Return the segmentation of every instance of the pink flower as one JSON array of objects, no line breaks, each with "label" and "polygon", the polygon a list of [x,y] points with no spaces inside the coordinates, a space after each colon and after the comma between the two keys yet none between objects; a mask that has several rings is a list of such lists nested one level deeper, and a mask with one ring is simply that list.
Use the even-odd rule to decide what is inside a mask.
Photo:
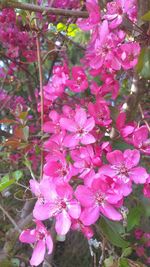
[{"label": "pink flower", "polygon": [[67,135],[64,141],[65,145],[68,147],[73,147],[79,144],[79,142],[80,142],[85,145],[93,143],[96,141],[93,135],[89,133],[94,127],[95,126],[95,122],[93,118],[94,117],[87,118],[87,115],[84,109],[82,108],[77,108],[75,112],[74,121],[73,119],[63,118],[60,119],[60,124],[62,128],[63,129],[67,130],[72,133],[68,135]]},{"label": "pink flower", "polygon": [[80,217],[81,221],[86,225],[90,225],[96,222],[100,216],[100,212],[101,213],[108,218],[112,220],[121,220],[122,218],[121,214],[112,206],[116,204],[120,201],[121,198],[122,197],[116,194],[112,194],[108,193],[109,185],[104,181],[100,178],[96,179],[94,179],[92,184],[90,188],[86,186],[82,185],[79,185],[76,190],[75,193],[76,198],[80,201],[82,207],[84,207]]},{"label": "pink flower", "polygon": [[64,139],[66,135],[66,132],[65,131],[61,131],[61,132],[52,136],[45,142],[44,143],[44,149],[49,152],[51,153],[51,155],[57,154],[59,152],[63,153],[65,156],[66,152],[66,149],[64,143]]},{"label": "pink flower", "polygon": [[144,248],[141,244],[141,246],[138,246],[136,249],[136,254],[139,256],[137,257],[141,257],[144,256],[145,252]]},{"label": "pink flower", "polygon": [[93,237],[94,233],[91,227],[90,226],[86,226],[79,220],[81,219],[73,219],[72,222],[71,229],[74,230],[81,231],[83,234],[87,239],[91,239]]},{"label": "pink flower", "polygon": [[124,112],[120,112],[118,116],[116,122],[116,126],[121,136],[127,143],[132,144],[133,142],[133,135],[135,128],[136,130],[137,124],[134,122],[132,122],[125,124],[126,122],[126,113]]},{"label": "pink flower", "polygon": [[144,195],[146,198],[150,198],[150,174],[145,184],[144,185],[143,191]]},{"label": "pink flower", "polygon": [[118,97],[119,87],[120,87],[119,82],[115,79],[115,75],[113,74],[109,74],[105,73],[102,75],[103,85],[101,87],[101,91],[104,92],[110,93],[111,91],[112,95],[112,98],[115,99],[116,99],[117,95]]},{"label": "pink flower", "polygon": [[139,128],[135,129],[134,133],[133,134],[133,144],[136,148],[140,149],[140,151],[146,154],[149,154],[150,156],[150,138],[148,138],[148,134],[149,134],[147,127],[148,126],[142,126]]},{"label": "pink flower", "polygon": [[68,73],[68,69],[66,65],[64,63],[64,66],[55,66],[53,70],[53,75],[51,79],[48,83],[48,84],[44,86],[44,96],[46,100],[50,100],[53,101],[57,99],[58,97],[62,96],[63,93],[65,88],[66,82],[67,81],[69,77]]},{"label": "pink flower", "polygon": [[72,218],[77,219],[79,218],[81,211],[80,205],[79,205],[78,201],[73,198],[73,190],[71,186],[67,184],[57,184],[57,186],[52,182],[48,179],[46,179],[42,185],[41,187],[41,191],[44,197],[45,203],[39,203],[39,201],[36,202],[33,212],[34,217],[39,220],[44,220],[52,217],[56,217],[56,222],[55,227],[57,234],[61,235],[65,235],[69,230],[71,226],[71,222]]},{"label": "pink flower", "polygon": [[67,80],[66,85],[74,92],[78,93],[83,91],[88,88],[88,81],[84,71],[82,67],[76,66],[74,67],[72,67],[72,75],[73,79],[71,80]]},{"label": "pink flower", "polygon": [[88,110],[90,114],[94,117],[95,121],[95,122],[97,125],[105,127],[110,125],[112,121],[110,117],[110,111],[108,105],[104,99],[102,98],[98,98],[96,102],[97,103],[92,103],[90,102],[88,106]]},{"label": "pink flower", "polygon": [[[108,21],[104,20],[101,25],[97,34],[94,39],[90,44],[87,49],[86,54],[86,59],[90,67],[94,69],[98,69],[105,66],[107,68],[115,70],[119,70],[121,68],[121,64],[119,59],[117,58],[116,53],[117,52],[116,48],[117,46],[120,42],[120,38],[119,34],[110,33],[108,26]],[[124,36],[121,37],[124,38]],[[117,39],[116,37],[117,34]]]},{"label": "pink flower", "polygon": [[139,229],[136,229],[134,233],[136,239],[139,240],[141,239],[144,233],[143,230]]},{"label": "pink flower", "polygon": [[60,128],[59,123],[60,115],[54,110],[52,110],[49,114],[49,116],[50,120],[45,122],[44,123],[43,128],[44,132],[51,133],[58,133],[60,132]]},{"label": "pink flower", "polygon": [[119,47],[117,52],[118,60],[120,60],[121,66],[122,64],[123,69],[127,70],[132,68],[136,65],[138,61],[138,57],[140,52],[140,45],[138,43],[130,42],[132,43],[127,43],[123,44]]},{"label": "pink flower", "polygon": [[[88,174],[90,174],[92,171],[93,173],[94,167],[96,167],[101,166],[102,162],[101,163],[100,155],[95,150],[94,152],[94,147],[90,146],[92,145],[87,145],[86,147],[82,147],[78,150],[74,150],[71,152],[71,156],[74,161],[74,166],[80,173],[80,177],[83,178]],[[99,150],[100,152],[100,149]]]},{"label": "pink flower", "polygon": [[44,259],[44,258],[46,251],[46,247],[48,251],[48,254],[52,253],[53,247],[53,242],[50,234],[42,223],[42,222],[36,220],[36,229],[31,229],[33,230],[28,229],[24,230],[20,235],[19,240],[24,243],[35,243],[32,256],[30,260],[30,264],[36,266],[40,265]]},{"label": "pink flower", "polygon": [[117,27],[121,24],[123,20],[124,14],[128,14],[130,18],[135,19],[135,17],[131,16],[131,14],[135,9],[136,5],[135,4],[135,0],[116,0],[114,1],[109,2],[111,3],[107,3],[107,12],[104,16],[105,19],[109,20],[109,25],[111,29],[113,29]]},{"label": "pink flower", "polygon": [[89,18],[85,19],[78,19],[78,22],[77,23],[80,28],[84,31],[87,31],[93,29],[100,21],[100,8],[97,2],[97,0],[87,0],[86,3],[86,7],[89,14]]},{"label": "pink flower", "polygon": [[143,167],[136,167],[138,164],[140,160],[140,154],[138,150],[132,150],[128,149],[124,151],[124,153],[118,150],[112,151],[114,152],[107,153],[106,157],[110,164],[111,165],[104,165],[99,169],[100,173],[111,177],[118,177],[122,182],[123,183],[130,183],[130,181],[134,181],[137,184],[143,184],[147,181],[148,175],[146,171]]},{"label": "pink flower", "polygon": [[44,167],[44,174],[45,174],[53,179],[54,182],[68,182],[71,178],[73,176],[77,173],[76,169],[71,165],[73,164],[67,163],[67,162],[64,155],[58,152],[56,154],[56,151],[54,155],[48,154],[46,158],[47,160],[47,162]]}]

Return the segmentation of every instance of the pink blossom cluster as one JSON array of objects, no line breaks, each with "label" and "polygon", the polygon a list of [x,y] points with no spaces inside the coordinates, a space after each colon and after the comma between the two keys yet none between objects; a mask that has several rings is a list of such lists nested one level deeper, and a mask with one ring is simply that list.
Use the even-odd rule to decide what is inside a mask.
[{"label": "pink blossom cluster", "polygon": [[126,113],[124,112],[120,112],[120,113],[118,116],[116,123],[117,130],[118,130],[121,136],[127,143],[131,144],[136,148],[138,149],[143,153],[150,155],[150,145],[149,130],[147,126],[145,125],[140,126],[135,122],[130,122],[126,123]]},{"label": "pink blossom cluster", "polygon": [[[132,68],[136,65],[138,56],[140,51],[140,47],[138,43],[134,41],[129,41],[124,31],[119,29],[125,15],[133,22],[136,20],[136,1],[126,0],[116,0],[108,3],[106,12],[100,12],[97,0],[86,0],[86,7],[89,13],[89,18],[84,20],[78,20],[78,24],[81,29],[86,31],[90,29],[91,37],[83,60],[84,66],[73,66],[71,70],[66,63],[55,65],[53,69],[53,74],[49,82],[44,88],[44,122],[43,129],[45,133],[49,134],[49,138],[44,142],[44,157],[45,161],[43,171],[43,176],[40,182],[30,179],[30,188],[32,192],[37,198],[33,211],[33,216],[36,221],[36,229],[32,230],[24,230],[20,236],[21,241],[27,243],[35,243],[34,251],[30,261],[31,265],[37,266],[43,261],[46,248],[50,254],[52,250],[52,240],[49,233],[41,222],[47,220],[53,220],[55,224],[55,230],[58,235],[66,235],[70,229],[81,231],[89,240],[94,234],[92,227],[102,216],[115,221],[121,221],[123,218],[121,210],[125,198],[131,194],[133,190],[133,185],[141,184],[145,184],[145,192],[148,192],[149,176],[145,168],[139,165],[141,156],[140,152],[149,153],[149,145],[145,149],[145,142],[147,145],[148,133],[145,126],[139,126],[135,123],[126,123],[125,116],[121,113],[118,117],[115,126],[121,136],[127,143],[132,141],[133,149],[126,149],[124,152],[113,148],[111,142],[108,138],[114,124],[111,114],[111,100],[116,99],[119,93],[119,83],[117,79],[117,75],[121,69],[125,71]],[[101,82],[101,86],[95,81],[94,77],[99,77]]]},{"label": "pink blossom cluster", "polygon": [[19,23],[23,21],[22,20],[20,16],[16,16],[16,14],[14,10],[9,8],[4,8],[0,13],[0,41],[3,45],[3,48],[6,49],[6,54],[8,58],[15,59],[15,60],[21,57],[25,58],[27,61],[31,62],[35,61],[35,53],[33,48],[34,42],[34,40],[26,30],[22,29],[21,28],[21,24],[19,27]]},{"label": "pink blossom cluster", "polygon": [[20,111],[23,110],[25,111],[28,108],[25,100],[22,96],[12,95],[8,92],[7,92],[3,89],[1,87],[0,94],[0,104],[5,106],[4,107],[4,108],[8,109],[12,112],[10,113],[16,113],[14,112],[18,109],[16,108],[20,108]]},{"label": "pink blossom cluster", "polygon": [[137,57],[140,51],[140,47],[138,43],[133,41],[127,41],[126,33],[122,30],[120,30],[120,26],[125,16],[129,19],[134,22],[136,19],[136,0],[131,1],[119,0],[113,1],[107,4],[107,8],[105,13],[100,16],[99,6],[96,0],[88,0],[86,4],[89,14],[89,18],[84,20],[79,18],[78,24],[81,29],[85,31],[92,30],[91,39],[87,47],[85,55],[84,61],[90,68],[101,71],[101,69],[106,72],[109,70],[109,72],[116,71],[120,70],[122,68],[126,70],[133,68],[137,62]]}]

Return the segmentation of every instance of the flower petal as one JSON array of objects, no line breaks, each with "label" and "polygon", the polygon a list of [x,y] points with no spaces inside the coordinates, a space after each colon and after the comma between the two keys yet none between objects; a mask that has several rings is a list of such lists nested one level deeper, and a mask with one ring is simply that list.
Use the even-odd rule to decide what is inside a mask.
[{"label": "flower petal", "polygon": [[84,126],[84,130],[89,132],[90,131],[94,128],[95,124],[95,121],[93,117],[92,117],[88,119],[87,120]]},{"label": "flower petal", "polygon": [[129,174],[131,179],[137,184],[144,184],[146,181],[148,177],[148,173],[146,171],[143,167],[135,167],[137,168],[132,168],[134,169],[130,170]]},{"label": "flower petal", "polygon": [[34,243],[36,240],[36,230],[35,229],[29,230],[31,229],[27,229],[25,230],[20,234],[19,239],[21,242],[26,243]]},{"label": "flower petal", "polygon": [[71,226],[71,221],[70,217],[66,211],[64,209],[62,212],[58,214],[56,218],[56,222],[55,227],[57,234],[62,235],[66,235],[69,230]]},{"label": "flower petal", "polygon": [[120,221],[122,219],[122,215],[111,205],[110,205],[107,203],[106,203],[102,206],[101,204],[100,208],[100,212],[108,218],[115,221]]},{"label": "flower petal", "polygon": [[40,185],[36,180],[30,179],[30,182],[29,180],[31,190],[35,195],[36,196],[40,196]]},{"label": "flower petal", "polygon": [[33,252],[30,262],[31,265],[36,266],[40,265],[44,259],[45,254],[46,250],[45,241],[41,240],[39,240],[36,245],[33,251]]},{"label": "flower petal", "polygon": [[75,119],[75,120],[78,126],[82,128],[86,121],[87,117],[85,110],[83,108],[79,108],[76,110]]},{"label": "flower petal", "polygon": [[99,172],[97,172],[101,175],[104,175],[112,177],[116,176],[118,172],[117,170],[112,168],[111,165],[103,165],[103,166],[99,168]]},{"label": "flower petal", "polygon": [[50,181],[50,179],[43,179],[40,184],[40,187],[42,196],[44,196],[44,199],[48,201],[49,202],[55,202],[53,201],[57,199],[57,193],[55,189],[56,188],[55,184]]},{"label": "flower petal", "polygon": [[96,142],[96,140],[94,136],[90,134],[86,134],[86,135],[82,137],[81,142],[81,143],[86,145],[87,144],[91,144]]},{"label": "flower petal", "polygon": [[67,147],[75,147],[77,144],[78,146],[79,140],[80,139],[77,134],[71,134],[67,135],[64,139],[64,145]]},{"label": "flower petal", "polygon": [[135,149],[133,150],[127,149],[126,151],[125,149],[124,156],[125,162],[125,166],[129,169],[133,168],[133,167],[137,166],[138,162],[139,164],[140,158],[140,153],[139,151]]},{"label": "flower petal", "polygon": [[123,153],[121,151],[117,150],[114,151],[106,154],[108,155],[106,156],[108,161],[113,165],[118,166],[120,166],[124,161]]},{"label": "flower petal", "polygon": [[85,226],[88,226],[95,223],[98,219],[100,215],[99,208],[99,206],[92,206],[94,207],[86,208],[84,209],[81,214],[80,219]]},{"label": "flower petal", "polygon": [[76,132],[77,130],[77,126],[75,122],[73,120],[65,118],[61,118],[60,121],[60,125],[62,128],[67,130],[71,132]]},{"label": "flower petal", "polygon": [[92,192],[88,187],[81,185],[79,185],[76,190],[75,192],[75,196],[79,201],[83,207],[89,207],[93,206],[95,202],[95,198],[93,193]]},{"label": "flower petal", "polygon": [[48,203],[43,204],[38,200],[35,205],[34,209],[33,210],[33,214],[34,218],[36,218],[38,220],[45,220],[49,218],[50,218],[50,208]]},{"label": "flower petal", "polygon": [[48,254],[51,254],[53,249],[53,242],[52,238],[50,234],[48,234],[46,238],[46,243],[48,250]]},{"label": "flower petal", "polygon": [[80,215],[81,211],[81,208],[79,203],[77,203],[79,202],[75,200],[71,200],[69,203],[68,207],[67,205],[68,209],[68,212],[71,217],[75,219],[78,219]]}]

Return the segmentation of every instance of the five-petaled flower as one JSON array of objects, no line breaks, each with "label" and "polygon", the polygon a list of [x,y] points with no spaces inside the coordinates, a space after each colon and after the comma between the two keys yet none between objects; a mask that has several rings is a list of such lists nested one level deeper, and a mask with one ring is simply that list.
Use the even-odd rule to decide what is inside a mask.
[{"label": "five-petaled flower", "polygon": [[52,238],[49,232],[46,228],[43,223],[35,219],[36,227],[35,229],[27,229],[23,231],[20,235],[19,240],[24,243],[35,244],[34,247],[32,256],[30,260],[30,264],[36,266],[40,265],[44,259],[44,258],[46,251],[46,247],[48,251],[48,254],[51,254],[53,249],[53,243]]}]

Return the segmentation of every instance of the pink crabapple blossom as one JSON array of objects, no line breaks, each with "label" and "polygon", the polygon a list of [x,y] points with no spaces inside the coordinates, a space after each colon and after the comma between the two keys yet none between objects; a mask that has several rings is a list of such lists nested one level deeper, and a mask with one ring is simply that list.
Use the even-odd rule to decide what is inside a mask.
[{"label": "pink crabapple blossom", "polygon": [[94,136],[90,133],[93,129],[95,125],[95,122],[93,117],[87,118],[87,115],[85,110],[81,108],[77,108],[75,112],[74,121],[73,119],[63,118],[60,119],[60,124],[62,128],[72,133],[70,134],[68,134],[65,139],[64,142],[67,147],[72,147],[78,145],[80,141],[83,145],[89,145],[87,144],[95,143],[96,140],[95,140]]},{"label": "pink crabapple blossom", "polygon": [[137,184],[144,184],[146,181],[148,177],[148,173],[146,172],[145,168],[141,167],[136,167],[138,164],[140,160],[140,155],[139,151],[134,149],[134,150],[127,149],[124,152],[117,150],[107,153],[106,157],[108,161],[111,164],[107,165],[103,165],[100,169],[100,173],[104,175],[106,174],[107,175],[111,177],[116,177],[122,181],[122,183],[129,183],[132,181]]},{"label": "pink crabapple blossom", "polygon": [[24,243],[35,244],[33,249],[33,253],[31,258],[30,260],[30,264],[36,266],[40,265],[43,262],[46,251],[46,249],[48,250],[48,254],[51,254],[53,249],[53,243],[51,235],[47,230],[42,222],[35,220],[36,226],[36,228],[34,229],[27,229],[23,231],[20,235],[19,240]]},{"label": "pink crabapple blossom", "polygon": [[86,76],[82,67],[76,66],[74,67],[72,67],[72,78],[70,81],[69,78],[66,82],[66,84],[71,90],[72,91],[78,93],[83,91],[88,88],[88,81]]},{"label": "pink crabapple blossom", "polygon": [[96,222],[100,216],[102,214],[108,218],[112,220],[116,220],[117,221],[122,219],[122,217],[120,213],[115,209],[115,206],[122,197],[113,193],[111,194],[106,191],[109,189],[109,185],[104,181],[103,181],[99,178],[96,179],[94,179],[90,187],[85,186],[83,185],[79,185],[76,190],[75,193],[76,198],[78,199],[84,209],[81,213],[80,219],[84,224],[88,226]]},{"label": "pink crabapple blossom", "polygon": [[71,226],[71,222],[72,218],[74,219],[78,219],[80,215],[81,211],[80,205],[78,201],[77,200],[73,198],[73,191],[72,187],[68,184],[64,183],[56,185],[51,181],[49,179],[45,179],[43,184],[41,186],[41,191],[44,198],[44,202],[42,203],[38,201],[35,205],[33,212],[34,217],[38,220],[45,220],[49,218],[55,217],[56,219],[55,227],[57,234],[61,235],[65,235],[69,230]]}]

